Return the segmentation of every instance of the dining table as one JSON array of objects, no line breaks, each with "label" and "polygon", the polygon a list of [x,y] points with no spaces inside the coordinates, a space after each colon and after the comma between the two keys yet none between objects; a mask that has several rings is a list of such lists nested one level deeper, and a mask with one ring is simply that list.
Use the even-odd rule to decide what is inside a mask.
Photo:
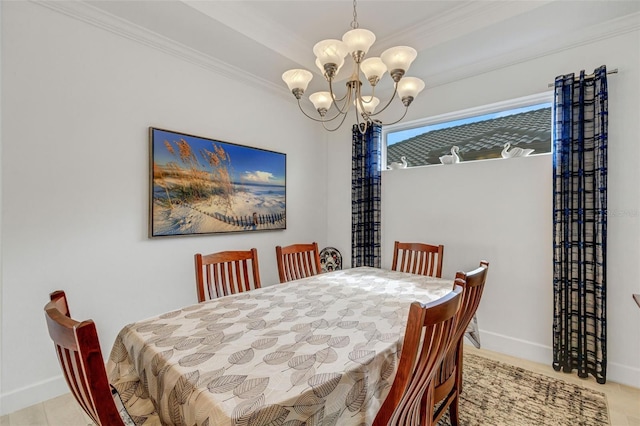
[{"label": "dining table", "polygon": [[368,267],[358,267],[326,273],[194,304],[127,325],[118,333],[107,363],[108,378],[126,399],[138,398],[139,406],[153,407],[164,425],[243,426],[280,425],[371,425],[389,390],[397,370],[410,303],[416,301],[426,303],[439,299],[453,289],[453,279],[444,279]]}]

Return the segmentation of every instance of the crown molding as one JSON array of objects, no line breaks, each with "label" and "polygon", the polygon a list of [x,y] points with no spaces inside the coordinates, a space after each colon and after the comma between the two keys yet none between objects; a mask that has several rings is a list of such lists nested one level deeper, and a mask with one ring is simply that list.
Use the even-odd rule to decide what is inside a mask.
[{"label": "crown molding", "polygon": [[[516,2],[494,1],[472,1],[463,3],[444,12],[376,41],[376,48],[381,51],[393,46],[405,44],[407,39],[421,41],[412,45],[420,51],[459,37],[545,5],[556,0],[541,0]],[[247,7],[243,2],[231,2],[227,1],[203,2],[199,0],[180,0],[185,4],[252,39],[272,50],[315,72],[316,66],[309,53],[311,46],[294,32],[281,24],[256,13],[251,7]]]},{"label": "crown molding", "polygon": [[210,56],[142,27],[104,11],[81,0],[54,1],[42,0],[29,0],[33,3],[104,30],[183,60],[227,78],[247,84],[260,89],[265,90],[290,101],[291,94],[280,85],[247,72],[239,68]]},{"label": "crown molding", "polygon": [[[627,33],[640,30],[640,12],[618,18],[593,26],[575,32],[569,36],[564,36],[560,39],[548,38],[532,46],[514,50],[504,54],[492,56],[476,62],[467,64],[463,67],[453,68],[428,77],[427,89],[450,83],[532,60],[603,40],[623,35]],[[549,81],[543,81],[541,87],[546,89]]]},{"label": "crown molding", "polygon": [[[57,1],[29,0],[36,4],[183,60],[230,79],[267,91],[289,101],[292,95],[281,85],[255,75],[118,17],[80,0]],[[534,45],[487,57],[481,60],[434,74],[427,77],[427,89],[531,60],[630,32],[640,29],[640,13],[635,13],[577,31],[568,37],[542,40]],[[550,2],[514,2],[494,1],[489,3],[470,1],[418,25],[414,26],[381,41],[381,45],[395,45],[397,40],[410,36],[426,41],[424,46],[418,46],[421,50],[458,37],[462,28],[467,33]],[[247,11],[226,5],[217,5],[218,10],[230,19],[247,19]],[[249,37],[258,36],[273,24],[257,17],[251,21],[257,26],[251,33],[242,33]],[[287,31],[282,28],[268,39],[262,37],[259,42],[270,48]],[[306,49],[298,39],[291,50],[277,49],[284,56],[296,61],[294,52],[298,49]]]},{"label": "crown molding", "polygon": [[310,47],[303,39],[286,27],[266,17],[256,14],[254,10],[243,2],[222,1],[204,2],[200,0],[180,0],[186,5],[225,25],[289,59],[310,69],[315,69],[315,64],[309,53]]},{"label": "crown molding", "polygon": [[469,1],[438,15],[407,28],[377,42],[378,48],[383,49],[404,44],[408,40],[420,40],[419,44],[414,43],[413,47],[420,51],[424,50],[492,25],[510,18],[546,5],[555,0],[540,0],[538,1]]}]

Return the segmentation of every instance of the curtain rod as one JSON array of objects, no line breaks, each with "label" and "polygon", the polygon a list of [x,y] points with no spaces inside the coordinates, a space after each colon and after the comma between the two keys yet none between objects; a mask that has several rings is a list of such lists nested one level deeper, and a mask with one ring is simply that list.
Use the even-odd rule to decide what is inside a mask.
[{"label": "curtain rod", "polygon": [[[614,68],[616,69],[609,70],[607,71],[607,75],[612,74],[617,74],[618,72],[618,68]],[[550,88],[554,87],[555,85],[555,83],[549,83],[548,86]],[[584,77],[592,77],[595,75],[593,74],[589,74]]]}]

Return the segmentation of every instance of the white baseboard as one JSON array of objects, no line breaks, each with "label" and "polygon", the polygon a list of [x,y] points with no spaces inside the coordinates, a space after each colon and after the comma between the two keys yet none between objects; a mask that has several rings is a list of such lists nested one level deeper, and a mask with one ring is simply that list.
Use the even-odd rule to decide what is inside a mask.
[{"label": "white baseboard", "polygon": [[69,389],[63,376],[61,375],[8,392],[0,394],[0,415],[5,415],[42,402],[69,392]]},{"label": "white baseboard", "polygon": [[[492,351],[520,358],[539,363],[551,366],[553,358],[552,348],[544,345],[499,334],[480,330],[482,348]],[[638,368],[608,361],[607,366],[607,381],[610,381],[640,389],[640,368]]]}]

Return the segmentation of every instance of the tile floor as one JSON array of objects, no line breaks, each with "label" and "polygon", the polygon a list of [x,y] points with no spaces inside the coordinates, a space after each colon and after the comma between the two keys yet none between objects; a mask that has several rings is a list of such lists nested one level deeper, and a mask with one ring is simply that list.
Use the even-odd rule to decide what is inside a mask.
[{"label": "tile floor", "polygon": [[[464,350],[514,365],[572,383],[595,389],[606,394],[610,413],[611,426],[640,426],[640,389],[609,382],[604,385],[597,384],[594,379],[580,379],[574,374],[568,374],[556,372],[549,366],[528,361],[485,350],[478,350],[467,344]],[[69,393],[61,396],[7,415],[0,417],[0,426],[85,426],[93,424],[82,411],[73,399]]]}]

